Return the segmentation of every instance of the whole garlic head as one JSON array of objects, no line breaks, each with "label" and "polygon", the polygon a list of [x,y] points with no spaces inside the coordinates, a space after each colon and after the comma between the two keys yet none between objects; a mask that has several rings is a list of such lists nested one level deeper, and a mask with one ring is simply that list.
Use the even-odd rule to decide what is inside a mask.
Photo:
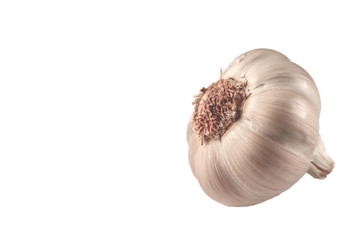
[{"label": "whole garlic head", "polygon": [[277,51],[266,49],[256,49],[245,53],[235,59],[220,76],[220,80],[206,88],[202,88],[194,101],[195,109],[189,122],[187,132],[187,138],[189,146],[189,162],[193,173],[196,177],[205,193],[213,199],[223,204],[231,206],[247,206],[257,204],[272,198],[278,195],[292,186],[307,172],[316,178],[324,178],[330,173],[334,166],[333,160],[326,154],[324,145],[319,135],[320,97],[316,86],[311,76],[302,68]]}]

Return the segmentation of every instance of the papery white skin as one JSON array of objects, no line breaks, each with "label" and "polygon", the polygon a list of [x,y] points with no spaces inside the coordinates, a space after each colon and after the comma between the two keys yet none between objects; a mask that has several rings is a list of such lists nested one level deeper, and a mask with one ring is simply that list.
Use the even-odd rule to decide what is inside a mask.
[{"label": "papery white skin", "polygon": [[249,96],[243,106],[243,111],[239,120],[235,122],[219,140],[213,140],[202,145],[198,135],[193,130],[192,120],[188,123],[187,137],[189,148],[189,162],[193,173],[208,196],[223,204],[231,206],[247,206],[257,204],[270,199],[288,189],[300,179],[307,172],[317,178],[324,178],[334,168],[334,161],[325,153],[325,149],[319,134],[320,97],[316,86],[310,75],[302,68],[289,60],[286,56],[276,51],[267,49],[255,49],[235,58],[222,75],[223,79],[232,78],[243,81],[247,81],[246,92]]}]

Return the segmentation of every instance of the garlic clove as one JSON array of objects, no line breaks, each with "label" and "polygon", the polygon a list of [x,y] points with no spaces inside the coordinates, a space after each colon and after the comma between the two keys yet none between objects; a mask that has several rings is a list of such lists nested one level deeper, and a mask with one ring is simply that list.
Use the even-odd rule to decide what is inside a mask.
[{"label": "garlic clove", "polygon": [[322,179],[326,178],[327,175],[331,173],[335,165],[333,160],[332,159],[326,152],[326,150],[323,142],[321,138],[320,136],[313,155],[310,167],[307,173],[314,177],[315,178]]}]

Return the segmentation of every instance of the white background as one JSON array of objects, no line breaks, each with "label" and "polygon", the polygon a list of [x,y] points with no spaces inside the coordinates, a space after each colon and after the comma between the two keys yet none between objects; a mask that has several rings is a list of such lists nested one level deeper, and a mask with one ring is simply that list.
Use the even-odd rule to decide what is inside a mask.
[{"label": "white background", "polygon": [[[359,154],[359,107],[360,99],[359,68],[360,44],[359,28],[360,16],[356,1],[237,1],[230,2],[159,1],[0,1],[0,239],[261,239],[360,239]],[[186,125],[193,109],[192,96],[219,77],[219,68],[225,68],[236,56],[255,48],[269,48],[278,50],[303,67],[314,77],[322,98],[321,134],[328,150],[336,164],[334,171],[324,180],[315,180],[307,174],[288,191],[273,199],[259,205],[243,208],[226,207],[205,196],[191,172],[187,159]]]}]

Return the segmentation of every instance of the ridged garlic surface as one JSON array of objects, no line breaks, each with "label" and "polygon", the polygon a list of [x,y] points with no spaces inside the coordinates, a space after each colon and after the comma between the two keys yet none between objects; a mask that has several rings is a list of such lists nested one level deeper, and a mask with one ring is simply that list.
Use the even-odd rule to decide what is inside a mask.
[{"label": "ridged garlic surface", "polygon": [[323,178],[330,173],[334,166],[332,159],[326,154],[324,145],[319,135],[319,117],[321,105],[318,90],[312,78],[303,68],[292,62],[284,55],[276,51],[268,49],[256,49],[245,53],[236,58],[221,75],[219,81],[201,89],[200,94],[196,96],[194,103],[195,109],[189,122],[187,132],[187,138],[189,146],[189,162],[193,173],[208,196],[223,204],[231,206],[247,206],[257,204],[272,198],[278,195],[292,186],[307,172],[316,178]]}]

